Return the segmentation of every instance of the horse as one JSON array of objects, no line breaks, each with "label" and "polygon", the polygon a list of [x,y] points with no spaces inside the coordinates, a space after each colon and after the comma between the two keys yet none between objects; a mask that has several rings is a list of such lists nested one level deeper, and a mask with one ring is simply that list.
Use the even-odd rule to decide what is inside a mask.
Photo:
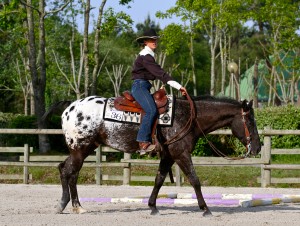
[{"label": "horse", "polygon": [[[192,97],[192,103],[186,98],[176,98],[173,109],[174,113],[174,120],[171,126],[163,126],[157,125],[156,132],[157,145],[160,155],[160,161],[153,189],[148,202],[148,206],[151,211],[151,216],[159,213],[156,205],[156,201],[159,191],[162,186],[167,175],[171,170],[172,165],[176,162],[188,179],[196,194],[199,208],[203,211],[204,216],[212,214],[206,203],[202,194],[200,181],[196,174],[192,161],[191,154],[199,138],[211,132],[224,127],[231,128],[232,133],[246,148],[251,155],[255,155],[260,152],[261,146],[256,124],[253,107],[253,101],[239,101],[229,98],[224,97],[220,98],[209,96],[207,97]],[[66,108],[62,114],[62,129],[70,154],[58,167],[59,169],[62,188],[62,196],[57,208],[57,213],[62,213],[71,199],[74,213],[82,213],[86,211],[81,205],[79,201],[77,189],[77,180],[85,158],[92,153],[100,145],[104,145],[125,153],[135,153],[139,148],[136,138],[137,132],[139,128],[139,124],[126,123],[115,121],[104,120],[103,111],[107,98],[96,96],[90,96],[73,102]],[[194,117],[190,117],[193,112]]]}]

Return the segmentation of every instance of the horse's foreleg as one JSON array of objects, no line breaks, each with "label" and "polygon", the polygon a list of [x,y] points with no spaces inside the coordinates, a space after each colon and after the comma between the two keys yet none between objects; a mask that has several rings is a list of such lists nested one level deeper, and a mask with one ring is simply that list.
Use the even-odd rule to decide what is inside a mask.
[{"label": "horse's foreleg", "polygon": [[210,215],[211,215],[211,213],[203,197],[203,195],[201,189],[201,185],[198,177],[196,174],[191,158],[191,156],[188,156],[183,153],[180,157],[180,158],[175,160],[176,162],[183,172],[187,177],[190,183],[193,187],[195,191],[197,198],[198,204],[200,209],[204,210],[203,216]]},{"label": "horse's foreleg", "polygon": [[159,213],[156,206],[156,201],[159,191],[162,186],[167,175],[171,168],[174,163],[174,161],[170,158],[164,158],[162,159],[161,159],[159,167],[155,180],[155,184],[148,202],[148,206],[150,207],[151,211],[151,215],[154,215]]}]

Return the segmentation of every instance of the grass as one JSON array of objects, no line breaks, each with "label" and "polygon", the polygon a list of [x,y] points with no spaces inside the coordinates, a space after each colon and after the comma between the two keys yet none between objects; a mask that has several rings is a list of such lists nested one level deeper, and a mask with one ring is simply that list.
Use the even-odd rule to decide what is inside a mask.
[{"label": "grass", "polygon": [[[260,183],[257,182],[257,178],[260,177],[260,167],[234,166],[196,166],[195,169],[202,185],[203,186],[212,186],[235,187],[261,187]],[[32,176],[33,180],[30,181],[30,184],[60,184],[60,179],[58,169],[55,167],[29,167],[29,172]],[[93,168],[83,167],[79,174],[78,184],[95,184],[95,174],[96,170]],[[147,176],[156,176],[157,166],[132,166],[132,175]],[[284,178],[285,177],[299,177],[299,170],[272,170],[272,177]],[[23,167],[1,166],[0,169],[0,174],[23,174]],[[101,168],[102,174],[117,175],[123,175],[123,167],[105,167]],[[291,160],[294,163],[298,162],[299,156],[292,158],[283,156],[283,160],[277,157],[271,162],[278,163],[287,163],[291,164]],[[272,184],[271,187],[278,187],[300,188],[300,184]],[[132,181],[130,185],[137,186],[135,185],[153,186],[155,182],[140,182]],[[109,185],[121,185],[123,181],[103,181],[102,184]],[[0,180],[0,183],[22,183],[22,180]],[[186,178],[184,178],[183,186],[191,186]],[[163,185],[171,185],[171,183],[166,183]],[[172,173],[176,173],[174,169]]]}]

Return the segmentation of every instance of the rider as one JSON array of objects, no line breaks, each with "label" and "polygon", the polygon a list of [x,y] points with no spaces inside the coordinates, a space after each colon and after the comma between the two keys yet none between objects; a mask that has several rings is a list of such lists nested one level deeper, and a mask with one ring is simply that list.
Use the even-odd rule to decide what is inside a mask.
[{"label": "rider", "polygon": [[151,133],[153,124],[158,113],[154,100],[150,92],[152,86],[149,80],[153,80],[158,79],[176,89],[181,91],[182,95],[186,95],[187,91],[182,85],[175,81],[174,81],[172,77],[162,69],[160,65],[155,62],[154,51],[157,47],[157,42],[159,38],[155,30],[151,29],[144,32],[143,36],[137,38],[136,41],[144,47],[140,52],[135,61],[133,66],[132,75],[133,82],[131,92],[136,101],[138,102],[145,112],[145,114],[142,120],[136,139],[139,143],[140,153],[142,154],[153,151],[155,149],[155,145],[150,143],[152,143]]}]

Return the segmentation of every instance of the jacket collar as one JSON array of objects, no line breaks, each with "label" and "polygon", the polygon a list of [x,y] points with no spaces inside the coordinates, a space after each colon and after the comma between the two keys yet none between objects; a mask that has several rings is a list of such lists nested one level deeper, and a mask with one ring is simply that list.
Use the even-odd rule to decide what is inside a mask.
[{"label": "jacket collar", "polygon": [[146,56],[144,55],[150,54],[153,58],[155,55],[155,54],[152,50],[152,49],[147,46],[145,46],[143,50],[140,51],[139,55]]}]

